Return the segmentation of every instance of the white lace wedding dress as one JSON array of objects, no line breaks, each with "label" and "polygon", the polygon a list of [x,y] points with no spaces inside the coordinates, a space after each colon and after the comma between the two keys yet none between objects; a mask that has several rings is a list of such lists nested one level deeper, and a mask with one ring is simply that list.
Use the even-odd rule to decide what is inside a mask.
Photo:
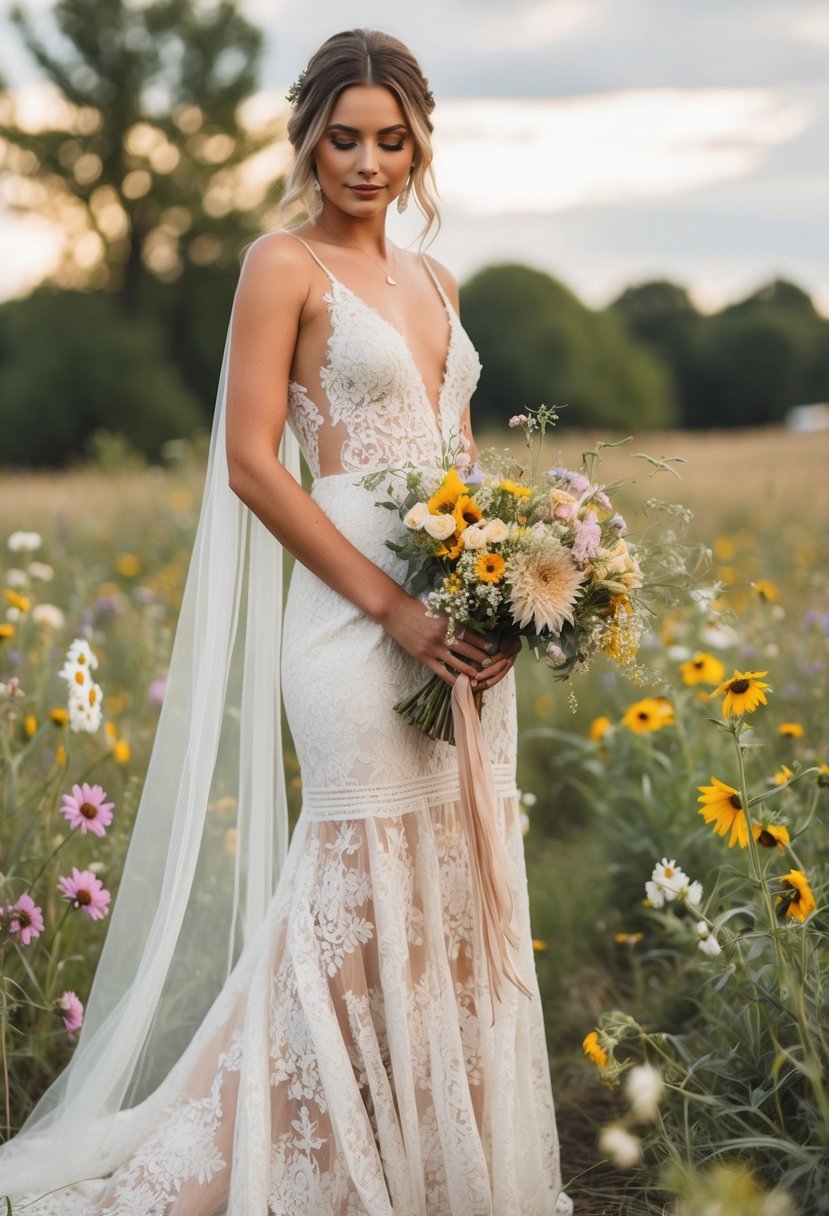
[{"label": "white lace wedding dress", "polygon": [[[350,603],[298,564],[293,575],[284,621],[283,696],[304,779],[302,809],[269,913],[180,1061],[159,1089],[132,1114],[129,1143],[101,1165],[103,1178],[25,1207],[26,1216],[402,1216],[547,1216],[573,1210],[561,1187],[557,1133],[531,938],[524,857],[515,786],[516,716],[512,674],[486,693],[482,721],[495,779],[499,822],[509,863],[514,927],[521,941],[512,959],[532,998],[507,982],[493,1007],[474,914],[469,857],[460,819],[456,749],[428,739],[391,710],[395,702],[424,682],[424,669]],[[289,384],[289,418],[315,478],[311,495],[353,544],[398,578],[398,560],[383,542],[396,521],[358,481],[368,471],[410,461],[432,465],[475,388],[480,369],[476,352],[434,275],[449,318],[450,336],[437,417],[403,334],[320,265],[329,279],[330,337],[317,384]],[[320,477],[321,455],[339,470]]]}]

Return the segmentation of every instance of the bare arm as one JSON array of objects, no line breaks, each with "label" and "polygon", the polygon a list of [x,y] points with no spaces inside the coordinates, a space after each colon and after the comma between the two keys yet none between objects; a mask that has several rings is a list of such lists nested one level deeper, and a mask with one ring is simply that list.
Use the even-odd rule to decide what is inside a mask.
[{"label": "bare arm", "polygon": [[478,669],[457,654],[479,663],[487,654],[475,641],[453,643],[453,652],[445,644],[446,619],[427,617],[423,605],[354,547],[278,461],[277,453],[287,415],[287,392],[293,354],[309,300],[309,263],[307,253],[291,237],[272,234],[255,242],[245,259],[234,306],[228,375],[226,437],[230,487],[277,539],[312,572],[380,624],[407,651],[449,683],[462,671],[474,680]]}]

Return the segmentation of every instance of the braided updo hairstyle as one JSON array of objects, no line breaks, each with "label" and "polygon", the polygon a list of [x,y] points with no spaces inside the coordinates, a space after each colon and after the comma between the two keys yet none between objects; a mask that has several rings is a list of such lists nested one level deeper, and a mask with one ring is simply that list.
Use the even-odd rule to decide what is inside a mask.
[{"label": "braided updo hairstyle", "polygon": [[293,91],[294,109],[288,124],[288,136],[294,151],[294,161],[279,206],[280,221],[284,222],[286,214],[299,203],[310,213],[313,201],[313,152],[324,133],[339,95],[346,88],[358,85],[381,85],[392,91],[397,98],[411,132],[415,148],[413,156],[412,193],[427,222],[421,234],[421,242],[439,221],[432,164],[431,138],[433,127],[430,116],[434,108],[434,99],[419,64],[409,49],[397,39],[383,32],[365,29],[357,29],[334,34],[314,53]]}]

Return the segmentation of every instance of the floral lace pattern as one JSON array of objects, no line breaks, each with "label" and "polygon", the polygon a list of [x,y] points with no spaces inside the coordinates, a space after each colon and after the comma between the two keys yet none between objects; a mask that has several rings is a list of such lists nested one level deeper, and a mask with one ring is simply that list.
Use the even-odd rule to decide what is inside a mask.
[{"label": "floral lace pattern", "polygon": [[314,403],[305,387],[292,380],[289,385],[289,419],[314,477],[320,473],[320,431],[339,427],[344,436],[339,456],[340,472],[364,472],[400,464],[402,460],[430,464],[441,458],[441,442],[458,423],[477,383],[481,368],[477,353],[439,283],[429,269],[445,307],[449,322],[449,341],[436,414],[428,398],[422,377],[401,331],[336,278],[320,262],[332,285],[323,298],[329,309],[331,329],[320,379],[326,402]]},{"label": "floral lace pattern", "polygon": [[[28,1216],[540,1216],[572,1210],[561,1189],[555,1116],[532,946],[525,864],[515,787],[516,717],[512,675],[485,694],[482,722],[498,796],[498,825],[507,853],[518,947],[512,961],[533,995],[530,1001],[509,983],[494,1009],[473,905],[470,860],[462,824],[455,749],[422,736],[393,712],[393,704],[424,681],[425,670],[349,602],[297,563],[285,609],[282,679],[285,706],[303,777],[303,806],[266,919],[247,947],[188,1048],[157,1091],[112,1127],[97,1159],[102,1177],[38,1199],[25,1209]],[[320,410],[300,385],[291,385],[289,418],[315,476],[319,471],[320,436],[337,426],[343,435],[341,473],[316,479],[312,495],[348,540],[397,579],[399,561],[384,543],[394,522],[356,481],[354,472],[439,456],[441,435],[457,424],[480,371],[477,356],[445,297],[451,332],[437,419],[410,352],[394,327],[330,276],[331,335],[324,369],[327,408]]]}]

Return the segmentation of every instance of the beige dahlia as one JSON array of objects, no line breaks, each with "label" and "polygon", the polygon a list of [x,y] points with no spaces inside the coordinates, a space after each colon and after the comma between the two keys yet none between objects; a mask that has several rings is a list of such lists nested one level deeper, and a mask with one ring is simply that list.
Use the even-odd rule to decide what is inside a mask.
[{"label": "beige dahlia", "polygon": [[514,621],[523,627],[532,622],[537,633],[546,628],[556,635],[560,632],[565,622],[573,623],[574,604],[581,594],[584,575],[564,547],[540,549],[534,552],[520,552],[510,558],[504,575],[511,588],[511,613]]}]

